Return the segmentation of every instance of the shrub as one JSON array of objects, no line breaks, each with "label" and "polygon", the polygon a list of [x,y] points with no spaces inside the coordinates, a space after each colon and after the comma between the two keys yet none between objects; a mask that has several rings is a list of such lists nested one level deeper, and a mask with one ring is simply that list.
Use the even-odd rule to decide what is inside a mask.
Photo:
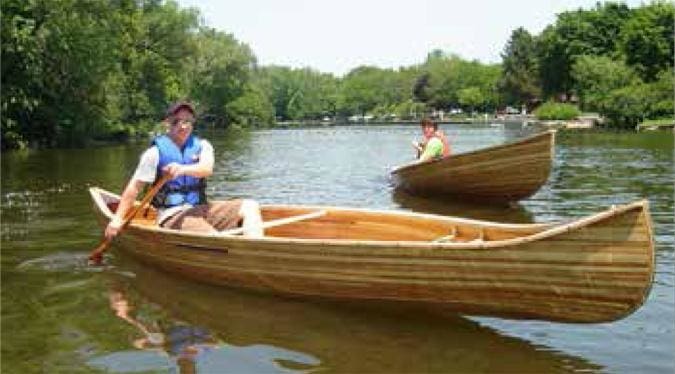
[{"label": "shrub", "polygon": [[649,94],[650,96],[649,86],[645,84],[637,84],[611,91],[607,99],[601,114],[609,120],[609,124],[614,127],[619,127],[634,128],[644,117],[649,105]]},{"label": "shrub", "polygon": [[571,104],[550,102],[546,102],[537,108],[534,112],[534,114],[538,120],[568,120],[577,118],[581,113],[577,106]]}]

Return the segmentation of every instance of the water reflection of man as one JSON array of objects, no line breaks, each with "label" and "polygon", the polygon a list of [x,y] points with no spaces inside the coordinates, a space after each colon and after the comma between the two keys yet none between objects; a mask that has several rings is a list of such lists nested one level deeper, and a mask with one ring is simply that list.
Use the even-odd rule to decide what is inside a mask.
[{"label": "water reflection of man", "polygon": [[170,356],[176,357],[176,362],[180,369],[181,373],[196,373],[196,362],[199,355],[217,346],[217,342],[207,330],[196,326],[184,325],[177,325],[171,327],[167,332],[167,342],[169,343],[166,347]]},{"label": "water reflection of man", "polygon": [[181,324],[174,325],[167,329],[165,333],[160,331],[158,326],[147,327],[132,315],[133,307],[129,302],[124,292],[118,289],[113,289],[109,295],[110,306],[117,316],[138,329],[144,336],[134,340],[132,344],[136,349],[151,350],[167,353],[170,357],[174,357],[181,373],[196,373],[196,359],[203,352],[217,345],[216,339],[206,330],[199,327]]},{"label": "water reflection of man", "polygon": [[157,327],[153,327],[152,330],[148,328],[130,314],[132,307],[122,291],[120,290],[112,290],[109,295],[109,299],[110,305],[116,316],[124,320],[141,331],[144,336],[134,341],[133,344],[136,348],[143,349],[151,347],[161,348],[165,342],[165,338],[163,333],[156,331]]},{"label": "water reflection of man", "polygon": [[[321,365],[320,359],[310,355],[264,344],[255,344],[247,346],[230,345],[218,339],[210,330],[171,319],[149,318],[147,314],[141,315],[134,304],[133,294],[128,292],[123,281],[115,282],[109,292],[110,306],[115,315],[140,331],[141,337],[132,339],[133,346],[141,351],[126,352],[130,353],[128,362],[124,362],[124,352],[118,352],[92,360],[91,365],[107,370],[124,366],[132,368],[137,367],[137,355],[148,354],[159,356],[160,362],[155,368],[147,366],[148,370],[158,370],[184,373],[196,373],[198,368],[201,372],[215,373],[266,372],[306,372]],[[147,322],[152,319],[158,322]]]}]

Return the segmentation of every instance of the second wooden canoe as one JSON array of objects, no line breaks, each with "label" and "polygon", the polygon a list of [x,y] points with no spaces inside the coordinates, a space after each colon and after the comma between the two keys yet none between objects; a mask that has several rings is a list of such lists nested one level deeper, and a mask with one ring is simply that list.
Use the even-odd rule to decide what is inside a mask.
[{"label": "second wooden canoe", "polygon": [[[241,287],[289,295],[413,305],[465,314],[575,322],[600,322],[616,320],[630,314],[643,303],[651,286],[654,270],[654,249],[648,204],[645,200],[620,206],[567,223],[549,224],[508,224],[398,211],[382,211],[350,208],[285,205],[263,205],[262,214],[267,226],[265,237],[257,239],[219,233],[209,234],[159,228],[154,223],[154,212],[135,218],[120,237],[120,247],[145,262],[171,272],[212,284]],[[112,216],[120,196],[92,187],[91,193],[101,224],[105,224]]]},{"label": "second wooden canoe", "polygon": [[548,131],[513,142],[461,154],[453,155],[441,159],[401,166],[391,172],[392,179],[397,188],[402,188],[412,193],[422,195],[452,195],[477,201],[496,202],[502,203],[524,199],[534,194],[548,179],[553,158],[555,131]]}]

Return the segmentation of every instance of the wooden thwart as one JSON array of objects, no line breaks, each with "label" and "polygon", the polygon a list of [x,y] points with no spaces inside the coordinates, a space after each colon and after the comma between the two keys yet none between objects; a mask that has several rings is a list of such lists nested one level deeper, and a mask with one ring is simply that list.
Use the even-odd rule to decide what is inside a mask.
[{"label": "wooden thwart", "polygon": [[451,229],[450,234],[448,235],[443,236],[433,240],[432,242],[435,243],[440,243],[452,241],[456,237],[457,231],[456,226],[452,226]]},{"label": "wooden thwart", "polygon": [[[304,220],[316,218],[323,216],[327,213],[325,209],[309,213],[290,217],[283,218],[265,222],[262,224],[262,228],[265,229],[292,223]],[[227,236],[238,235],[243,233],[243,227],[232,229],[219,232],[215,235],[220,236]]]},{"label": "wooden thwart", "polygon": [[[458,239],[458,232],[456,226],[452,226],[449,235],[442,236],[433,240],[432,239],[432,243],[445,243],[454,241]],[[470,242],[481,242],[486,241],[484,228],[479,228],[478,236],[468,241]]]}]

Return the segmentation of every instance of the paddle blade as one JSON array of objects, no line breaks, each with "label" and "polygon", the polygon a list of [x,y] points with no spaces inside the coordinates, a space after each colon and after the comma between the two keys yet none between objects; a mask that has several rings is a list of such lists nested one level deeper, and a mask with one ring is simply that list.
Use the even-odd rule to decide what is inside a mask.
[{"label": "paddle blade", "polygon": [[103,255],[103,254],[111,242],[111,239],[106,238],[91,252],[88,259],[90,264],[96,266],[100,265],[102,261]]}]

